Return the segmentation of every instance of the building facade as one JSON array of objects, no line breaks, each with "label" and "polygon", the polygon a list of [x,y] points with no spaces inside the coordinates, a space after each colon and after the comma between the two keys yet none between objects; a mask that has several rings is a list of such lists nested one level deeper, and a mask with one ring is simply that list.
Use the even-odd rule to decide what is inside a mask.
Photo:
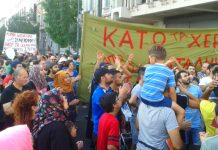
[{"label": "building facade", "polygon": [[[109,19],[135,23],[148,24],[160,27],[173,28],[218,28],[218,1],[216,0],[157,0],[102,0],[102,16]],[[99,8],[94,9],[96,12]],[[88,8],[92,8],[91,6]],[[95,0],[88,0],[93,1]],[[91,5],[91,3],[88,4]]]},{"label": "building facade", "polygon": [[36,9],[37,21],[39,24],[39,46],[38,44],[39,51],[41,54],[45,54],[49,51],[50,51],[54,54],[59,52],[59,45],[53,41],[52,40],[49,36],[49,34],[45,31],[45,27],[44,16],[45,12],[42,6],[42,2],[45,0],[37,0],[35,6],[36,4]]},{"label": "building facade", "polygon": [[8,19],[13,16],[19,14],[17,15],[22,16],[26,15],[26,14],[30,9],[34,9],[34,5],[36,2],[36,0],[17,0],[19,1],[15,1],[17,2],[13,4],[13,9],[12,7],[11,12],[9,16],[8,15]]}]

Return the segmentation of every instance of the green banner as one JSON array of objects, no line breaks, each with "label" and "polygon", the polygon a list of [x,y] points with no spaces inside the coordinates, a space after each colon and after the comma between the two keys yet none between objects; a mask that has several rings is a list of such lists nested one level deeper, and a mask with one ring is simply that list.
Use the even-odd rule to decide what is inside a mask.
[{"label": "green banner", "polygon": [[214,63],[218,63],[218,29],[184,29],[176,28],[172,29],[166,28],[158,28],[139,24],[135,24],[119,22],[112,21],[101,18],[88,15],[84,15],[83,32],[81,47],[81,51],[80,72],[82,77],[79,88],[80,96],[83,101],[88,102],[89,100],[88,85],[92,79],[94,66],[96,62],[96,52],[99,51],[103,53],[107,57],[103,60],[114,65],[115,55],[119,55],[119,56],[123,62],[127,59],[129,54],[132,53],[135,55],[133,62],[129,67],[132,72],[136,70],[139,65],[148,63],[147,49],[154,44],[161,44],[166,48],[167,52],[167,58],[175,56],[180,64],[185,68],[190,64],[194,64],[198,68],[205,62]]}]

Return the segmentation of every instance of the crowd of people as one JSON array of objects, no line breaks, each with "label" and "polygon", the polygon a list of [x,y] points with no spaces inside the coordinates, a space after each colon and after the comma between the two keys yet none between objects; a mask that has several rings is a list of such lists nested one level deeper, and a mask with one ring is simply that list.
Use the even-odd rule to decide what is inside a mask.
[{"label": "crowd of people", "polygon": [[[89,149],[106,150],[117,150],[121,149],[126,150],[171,150],[175,149],[182,150],[218,150],[218,107],[217,103],[218,99],[218,64],[204,62],[199,73],[191,63],[187,68],[183,68],[173,56],[167,60],[167,51],[162,45],[153,45],[148,51],[149,63],[139,67],[137,71],[138,73],[136,80],[134,74],[129,71],[129,65],[133,63],[135,55],[131,54],[125,62],[121,60],[119,56],[116,56],[114,65],[104,62],[104,53],[97,52],[97,61],[93,71],[93,75],[87,90],[90,94],[88,118],[86,131],[87,135],[92,141]],[[1,72],[0,127],[0,149],[5,150],[13,149],[26,150],[70,150],[83,149],[83,141],[76,141],[77,131],[76,122],[77,114],[77,107],[80,102],[78,92],[78,84],[81,77],[78,70],[79,62],[78,57],[74,56],[69,57],[56,55],[37,55],[28,54],[24,55],[19,55],[13,60],[2,59],[1,64]]]},{"label": "crowd of people", "polygon": [[76,108],[79,103],[77,88],[78,88],[78,82],[81,78],[78,72],[79,62],[78,56],[70,56],[70,57],[54,55],[45,55],[20,54],[13,60],[2,59],[1,64],[1,81],[0,118],[0,150],[29,150],[33,149],[38,150],[62,150],[83,149],[83,141],[75,141],[75,137],[77,136],[77,128],[75,123],[77,114]]},{"label": "crowd of people", "polygon": [[115,58],[115,66],[102,62],[103,53],[97,53],[97,61],[92,82],[89,87],[91,87],[90,94],[90,102],[89,121],[87,125],[87,136],[92,138],[93,144],[93,148],[98,150],[109,149],[154,150],[171,150],[175,149],[196,150],[200,149],[205,150],[214,150],[218,149],[217,127],[218,104],[217,106],[218,94],[218,64],[210,64],[206,62],[202,64],[201,71],[197,72],[194,65],[190,63],[187,68],[183,68],[179,63],[176,58],[172,57],[166,61],[167,54],[166,49],[159,45],[154,45],[148,50],[149,64],[139,67],[137,81],[132,87],[129,80],[132,76],[128,69],[128,64],[132,63],[134,57],[132,53],[123,65],[118,57]]}]

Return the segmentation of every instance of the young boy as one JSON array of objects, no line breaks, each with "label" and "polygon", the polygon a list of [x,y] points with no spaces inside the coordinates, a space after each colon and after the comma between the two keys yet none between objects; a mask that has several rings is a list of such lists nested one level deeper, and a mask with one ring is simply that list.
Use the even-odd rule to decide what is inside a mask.
[{"label": "young boy", "polygon": [[[176,85],[175,80],[175,76],[172,70],[169,69],[165,64],[166,55],[167,55],[165,48],[159,45],[153,45],[148,51],[149,58],[150,64],[146,69],[144,76],[144,82],[142,87],[141,90],[140,97],[141,95],[141,100],[144,104],[149,105],[155,107],[168,107],[172,108],[175,112],[177,116],[177,120],[180,126],[181,126],[182,123],[184,119],[184,111],[180,106],[176,104],[176,92],[175,87]],[[164,94],[165,89],[168,89],[168,92],[169,98],[165,97],[164,96],[163,92]]]},{"label": "young boy", "polygon": [[149,105],[158,107],[159,106],[164,106],[171,107],[173,102],[165,98],[163,94],[166,87],[168,87],[169,95],[172,100],[176,102],[176,95],[175,88],[176,84],[175,81],[175,77],[173,71],[169,69],[165,64],[164,66],[164,61],[166,57],[166,52],[165,48],[159,45],[154,45],[148,50],[149,60],[151,65],[148,66],[144,75],[144,83],[141,92],[141,101],[146,104]]},{"label": "young boy", "polygon": [[98,131],[97,146],[97,150],[104,150],[109,149],[118,150],[119,148],[120,131],[119,130],[119,122],[117,118],[116,117],[122,105],[121,101],[118,99],[117,98],[117,94],[115,93],[106,93],[101,99],[100,104],[102,108],[103,108],[105,112],[101,117],[99,122]]}]

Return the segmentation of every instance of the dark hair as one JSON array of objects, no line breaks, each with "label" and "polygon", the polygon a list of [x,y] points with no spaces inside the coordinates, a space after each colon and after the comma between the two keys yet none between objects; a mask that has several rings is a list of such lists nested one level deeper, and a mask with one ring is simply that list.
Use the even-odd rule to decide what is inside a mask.
[{"label": "dark hair", "polygon": [[163,46],[159,45],[155,44],[157,45],[153,45],[148,51],[148,55],[151,56],[155,57],[160,60],[165,60],[166,56],[167,55],[166,50]]},{"label": "dark hair", "polygon": [[118,95],[114,92],[110,93],[107,93],[102,96],[100,100],[100,105],[104,111],[108,113],[113,111],[113,104],[117,103],[116,102],[117,96]]},{"label": "dark hair", "polygon": [[212,73],[214,76],[217,72],[218,74],[218,66],[215,66],[213,70],[212,69]]},{"label": "dark hair", "polygon": [[57,66],[59,65],[55,63],[51,63],[51,64],[46,66],[46,70],[48,71],[48,74],[50,74],[51,70],[53,67],[53,66],[57,65]]},{"label": "dark hair", "polygon": [[76,129],[76,125],[71,121],[67,121],[66,120],[65,125],[67,128],[70,133],[71,131],[71,130],[74,126]]},{"label": "dark hair", "polygon": [[213,71],[212,70],[216,64],[209,64],[207,68],[209,71]]},{"label": "dark hair", "polygon": [[36,60],[31,61],[33,62],[33,65],[38,65],[40,63],[38,62],[40,61]]},{"label": "dark hair", "polygon": [[97,84],[98,82],[98,85],[101,81],[101,77],[108,73],[110,73],[108,69],[104,68],[99,68],[98,70],[97,68],[94,74],[94,78]]},{"label": "dark hair", "polygon": [[139,77],[143,75],[144,75],[146,68],[144,67],[139,67],[138,70],[138,75]]},{"label": "dark hair", "polygon": [[189,73],[187,71],[181,70],[183,71],[179,71],[176,75],[176,83],[178,80],[179,79],[181,78],[181,74],[184,73]]},{"label": "dark hair", "polygon": [[197,77],[193,77],[193,81],[196,81],[199,85],[199,79]]},{"label": "dark hair", "polygon": [[110,71],[113,76],[119,73],[122,73],[118,70],[114,69],[110,69]]},{"label": "dark hair", "polygon": [[29,64],[24,62],[23,61],[22,66],[23,68],[27,69],[27,66],[29,66]]},{"label": "dark hair", "polygon": [[217,64],[218,66],[218,64],[214,63],[215,64],[209,64],[207,68],[209,71],[212,71]]},{"label": "dark hair", "polygon": [[69,60],[65,62],[65,67],[67,67],[67,68],[71,65],[69,64],[73,64],[74,65],[72,61],[73,60]]},{"label": "dark hair", "polygon": [[24,59],[24,56],[18,56],[17,59],[20,60],[18,61],[22,63]]},{"label": "dark hair", "polygon": [[80,57],[78,55],[73,55],[73,60],[76,60]]}]

